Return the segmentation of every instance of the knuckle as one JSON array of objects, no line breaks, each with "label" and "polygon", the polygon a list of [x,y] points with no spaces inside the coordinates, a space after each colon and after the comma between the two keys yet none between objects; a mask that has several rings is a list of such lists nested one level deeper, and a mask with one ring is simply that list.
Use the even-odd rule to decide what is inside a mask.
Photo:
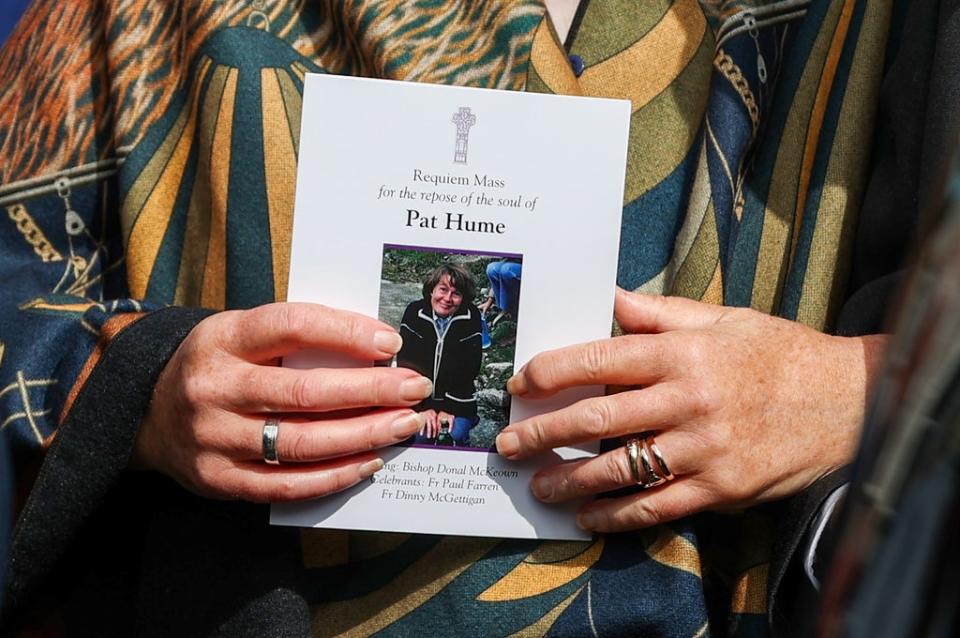
[{"label": "knuckle", "polygon": [[273,329],[277,321],[277,316],[281,312],[278,308],[279,304],[268,304],[245,310],[236,311],[236,315],[225,314],[224,318],[231,327],[230,333],[232,339],[240,337],[245,334],[255,334],[262,331],[266,328]]},{"label": "knuckle", "polygon": [[385,405],[389,403],[393,403],[397,397],[397,381],[385,375],[377,374],[372,383],[366,384],[369,394],[367,398],[370,405]]},{"label": "knuckle", "polygon": [[562,481],[561,485],[567,492],[577,496],[581,495],[594,493],[596,491],[591,489],[594,483],[587,471],[582,468],[578,468],[567,478]]},{"label": "knuckle", "polygon": [[740,503],[752,500],[756,493],[753,484],[747,481],[743,481],[731,480],[729,477],[721,476],[714,479],[712,488],[715,498],[712,500],[719,501],[724,501],[732,503]]},{"label": "knuckle", "polygon": [[226,311],[228,312],[219,313],[212,315],[200,321],[189,333],[183,343],[194,346],[203,345],[208,343],[217,341],[224,331],[224,323],[230,324],[231,315],[237,311]]},{"label": "knuckle", "polygon": [[229,349],[230,345],[235,342],[239,326],[246,311],[234,310],[220,312],[211,316],[200,322],[197,327],[199,329],[197,343],[205,348],[211,346],[221,349]]},{"label": "knuckle", "polygon": [[237,490],[241,499],[256,503],[266,503],[277,500],[275,495],[271,489],[262,483],[253,481],[246,481]]},{"label": "knuckle", "polygon": [[582,362],[584,376],[587,383],[600,383],[603,379],[605,370],[609,367],[610,359],[610,351],[606,342],[596,341],[589,344],[584,348]]},{"label": "knuckle", "polygon": [[346,320],[348,329],[347,330],[348,337],[350,345],[358,345],[362,343],[365,331],[364,326],[359,317],[350,314]]},{"label": "knuckle", "polygon": [[609,434],[612,414],[608,402],[602,399],[596,399],[588,402],[585,408],[583,416],[583,427],[585,434],[594,439],[600,439],[607,438]]},{"label": "knuckle", "polygon": [[314,405],[314,387],[309,375],[305,374],[298,374],[290,383],[288,400],[291,406],[296,410],[307,411]]},{"label": "knuckle", "polygon": [[188,374],[182,378],[180,385],[180,389],[183,399],[187,405],[194,408],[209,403],[213,397],[215,389],[209,378],[202,376]]},{"label": "knuckle", "polygon": [[626,454],[614,452],[605,456],[604,470],[605,478],[611,485],[630,485],[634,483],[632,472],[629,466],[629,461]]},{"label": "knuckle", "polygon": [[[639,362],[642,361],[659,361],[663,359],[663,349],[661,343],[662,339],[656,338],[650,338],[650,335],[643,334],[639,335],[625,335],[617,338],[630,360]],[[631,372],[635,371],[635,367]]]},{"label": "knuckle", "polygon": [[285,475],[279,480],[277,485],[273,490],[275,498],[285,499],[295,498],[299,482],[293,475]]},{"label": "knuckle", "polygon": [[542,357],[536,357],[529,362],[524,371],[524,376],[530,391],[537,392],[543,392],[549,389],[551,382],[551,375],[549,371],[549,366]]},{"label": "knuckle", "polygon": [[646,527],[656,524],[662,521],[668,520],[665,516],[663,509],[656,499],[646,498],[638,498],[632,504],[624,513],[624,523],[638,525]]},{"label": "knuckle", "polygon": [[297,480],[291,475],[273,475],[272,480],[268,481],[256,480],[251,480],[246,483],[244,494],[244,498],[253,502],[264,503],[284,501],[290,500],[296,496]]},{"label": "knuckle", "polygon": [[191,478],[197,487],[205,491],[211,491],[217,493],[221,492],[224,486],[224,482],[221,477],[222,473],[222,468],[209,454],[199,454],[194,459],[193,465],[191,469]]},{"label": "knuckle", "polygon": [[259,402],[262,397],[261,387],[256,368],[243,366],[236,370],[233,374],[233,381],[228,385],[232,385],[237,397],[241,397],[252,402]]},{"label": "knuckle", "polygon": [[379,447],[378,443],[377,430],[378,432],[377,423],[373,420],[369,420],[363,425],[362,432],[360,439],[360,446],[363,451],[368,451]]},{"label": "knuckle", "polygon": [[717,391],[712,385],[704,384],[696,384],[689,387],[682,388],[677,390],[678,399],[687,403],[690,410],[690,417],[695,419],[709,416],[718,412],[721,406],[722,402]]},{"label": "knuckle", "polygon": [[284,433],[284,437],[288,441],[285,447],[285,452],[281,455],[279,455],[282,460],[293,462],[302,462],[310,460],[311,452],[311,445],[308,435],[299,429],[291,431],[293,429],[288,427]]},{"label": "knuckle", "polygon": [[534,448],[541,448],[545,445],[547,438],[546,430],[542,418],[534,418],[529,424],[527,430],[527,437],[529,445]]},{"label": "knuckle", "polygon": [[698,333],[696,334],[687,334],[685,337],[686,347],[687,363],[695,370],[701,371],[710,369],[714,344],[710,338],[702,334]]},{"label": "knuckle", "polygon": [[301,333],[306,329],[308,322],[307,311],[305,306],[301,304],[296,304],[285,303],[274,305],[277,309],[277,331],[284,336],[289,337]]},{"label": "knuckle", "polygon": [[356,481],[351,475],[345,472],[332,472],[325,484],[323,491],[324,493],[329,494],[342,491],[353,485]]},{"label": "knuckle", "polygon": [[201,421],[191,427],[193,439],[196,444],[201,450],[212,448],[216,448],[220,446],[224,438],[222,430],[219,426],[211,422],[205,422]]},{"label": "knuckle", "polygon": [[741,450],[743,447],[743,441],[738,440],[737,434],[724,422],[719,422],[710,429],[710,437],[715,450],[721,451]]}]

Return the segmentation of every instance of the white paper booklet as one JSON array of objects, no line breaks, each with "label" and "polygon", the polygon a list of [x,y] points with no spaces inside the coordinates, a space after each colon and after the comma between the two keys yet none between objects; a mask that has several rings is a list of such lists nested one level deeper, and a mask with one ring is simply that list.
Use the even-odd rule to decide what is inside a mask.
[{"label": "white paper booklet", "polygon": [[[434,394],[417,408],[431,415],[431,428],[406,445],[384,450],[385,468],[370,480],[338,495],[309,502],[272,506],[272,524],[456,535],[557,539],[589,538],[575,523],[576,505],[545,505],[534,499],[527,484],[536,469],[548,463],[590,454],[596,451],[570,447],[531,461],[510,462],[491,451],[496,434],[508,423],[603,393],[603,387],[579,388],[544,401],[511,400],[504,382],[538,352],[610,336],[630,111],[629,102],[317,75],[306,76],[288,295],[289,301],[312,301],[376,316],[400,330],[405,345],[392,364],[412,368],[434,380]],[[293,367],[360,365],[308,352],[284,361]]]}]

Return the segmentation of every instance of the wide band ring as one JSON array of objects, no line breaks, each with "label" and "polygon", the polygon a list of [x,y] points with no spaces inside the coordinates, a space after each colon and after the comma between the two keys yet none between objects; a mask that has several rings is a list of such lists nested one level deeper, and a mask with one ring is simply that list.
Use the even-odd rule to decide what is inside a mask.
[{"label": "wide band ring", "polygon": [[263,459],[267,464],[276,465],[280,463],[277,452],[277,441],[279,429],[279,419],[275,418],[268,418],[264,424],[262,434],[262,453]]},{"label": "wide band ring", "polygon": [[652,435],[645,435],[640,437],[632,437],[625,442],[625,448],[632,477],[635,483],[645,490],[662,485],[676,477],[670,470]]}]

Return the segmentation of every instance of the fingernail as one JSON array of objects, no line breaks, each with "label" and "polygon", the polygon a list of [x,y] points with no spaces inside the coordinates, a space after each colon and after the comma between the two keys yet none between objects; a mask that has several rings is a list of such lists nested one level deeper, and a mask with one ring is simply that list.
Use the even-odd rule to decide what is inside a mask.
[{"label": "fingernail", "polygon": [[362,464],[359,468],[361,479],[365,479],[368,478],[380,470],[384,467],[384,461],[380,457]]},{"label": "fingernail", "polygon": [[521,396],[527,392],[527,388],[521,370],[521,372],[511,377],[508,381],[506,387],[509,393],[515,396]]},{"label": "fingernail", "polygon": [[375,332],[373,340],[374,347],[385,354],[393,355],[400,351],[402,344],[402,337],[397,333],[392,331],[383,330]]},{"label": "fingernail", "polygon": [[554,493],[553,484],[547,477],[536,477],[532,482],[531,487],[534,494],[539,500],[545,501],[551,499]]},{"label": "fingernail", "polygon": [[509,432],[503,432],[496,437],[496,447],[499,454],[508,458],[516,455],[519,451],[519,440],[516,434]]},{"label": "fingernail", "polygon": [[433,390],[433,385],[430,379],[423,376],[403,381],[400,385],[399,389],[401,399],[405,401],[419,401],[429,396]]},{"label": "fingernail", "polygon": [[578,526],[586,530],[594,530],[598,522],[597,516],[590,512],[585,512],[578,515],[577,520]]},{"label": "fingernail", "polygon": [[396,419],[391,426],[391,434],[398,439],[404,439],[416,433],[423,425],[425,418],[418,414],[412,414]]}]

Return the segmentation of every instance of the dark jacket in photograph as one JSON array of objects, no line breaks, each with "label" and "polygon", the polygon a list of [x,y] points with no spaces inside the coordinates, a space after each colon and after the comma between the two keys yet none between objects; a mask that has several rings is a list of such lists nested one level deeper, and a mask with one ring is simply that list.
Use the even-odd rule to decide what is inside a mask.
[{"label": "dark jacket in photograph", "polygon": [[433,395],[422,402],[416,409],[431,409],[447,412],[456,416],[475,418],[477,413],[475,380],[478,374],[482,356],[480,311],[471,303],[464,303],[451,317],[450,321],[442,332],[434,318],[429,300],[418,300],[407,306],[401,322],[400,333],[403,338],[403,345],[397,356],[397,365],[415,370],[433,381],[434,386]]}]

